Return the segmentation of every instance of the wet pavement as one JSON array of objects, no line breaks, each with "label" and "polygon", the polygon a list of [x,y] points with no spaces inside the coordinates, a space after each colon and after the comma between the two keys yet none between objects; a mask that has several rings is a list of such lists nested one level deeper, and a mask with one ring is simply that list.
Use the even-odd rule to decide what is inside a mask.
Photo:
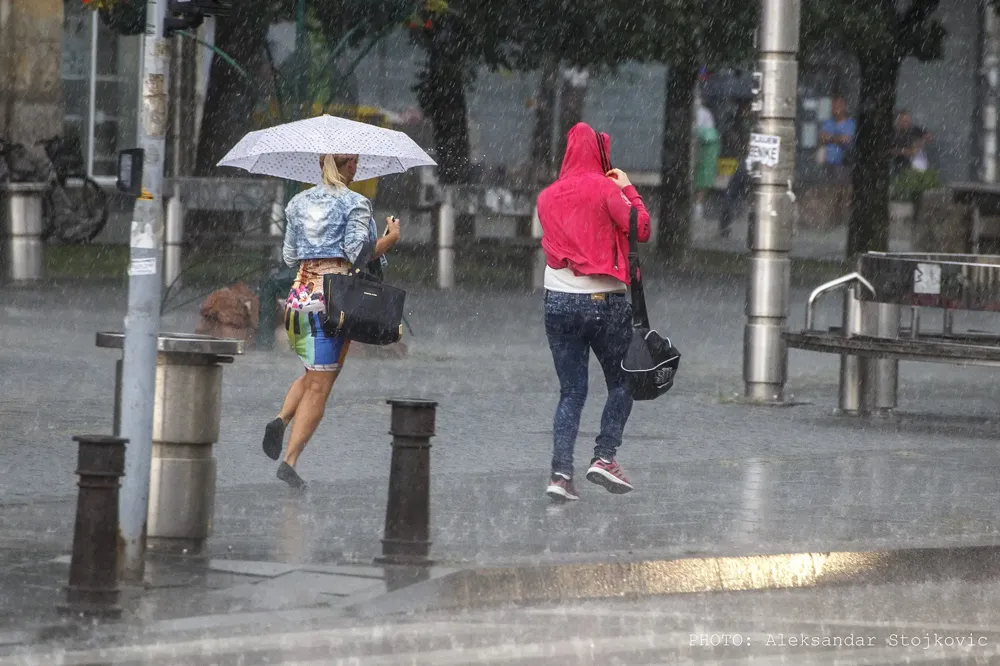
[{"label": "wet pavement", "polygon": [[[173,559],[157,610],[149,621],[179,620],[194,613],[222,617],[221,613],[336,613],[353,595],[385,593],[384,574],[369,568],[380,549],[389,466],[388,397],[420,397],[440,401],[432,458],[431,554],[442,566],[519,565],[842,550],[998,545],[998,389],[994,369],[901,363],[899,415],[869,422],[836,415],[837,357],[791,351],[788,394],[803,405],[779,408],[745,407],[731,398],[740,391],[744,288],[740,280],[665,276],[648,284],[650,311],[684,353],[677,386],[667,397],[634,408],[619,457],[638,491],[616,498],[581,479],[582,501],[552,508],[542,494],[550,453],[551,421],[558,390],[544,338],[537,294],[410,291],[407,316],[414,330],[405,359],[350,358],[323,423],[299,467],[311,486],[306,496],[293,495],[274,478],[275,465],[260,452],[260,433],[300,368],[288,350],[247,353],[225,369],[222,432],[217,446],[219,493],[207,559],[237,561],[242,573]],[[576,663],[662,663],[676,660],[743,660],[742,651],[691,651],[683,639],[693,626],[763,633],[770,627],[810,625],[815,632],[893,621],[983,630],[995,648],[994,582],[871,585],[851,591],[752,592],[746,597],[699,595],[654,600],[570,603],[551,609],[508,609],[493,623],[488,610],[395,620],[428,622],[413,643],[391,646],[370,621],[353,633],[341,616],[330,616],[310,649],[262,641],[260,663],[320,663],[337,640],[378,663],[490,663],[490,648],[507,655],[506,663],[539,663],[550,653]],[[41,618],[59,596],[72,536],[75,456],[72,434],[111,431],[114,352],[94,348],[95,331],[120,328],[125,296],[113,286],[61,285],[54,291],[0,290],[0,420],[8,461],[0,471],[0,550],[5,572],[0,599],[0,627],[15,633],[32,607]],[[591,390],[578,447],[578,465],[586,462],[600,416],[604,384],[592,363]],[[440,661],[440,645],[461,624],[460,645],[485,652],[467,653],[464,661]],[[775,650],[756,653],[761,663],[811,663],[813,652]],[[886,645],[869,663],[959,654],[929,650],[908,654]],[[169,315],[163,330],[194,331],[196,310]],[[223,591],[215,603],[192,597],[192,575]],[[955,328],[998,329],[996,317],[959,315]],[[818,311],[818,325],[836,324],[840,300],[834,296]],[[791,326],[800,326],[807,287],[794,288]],[[175,661],[130,661],[122,656],[64,663],[180,663]],[[61,302],[59,327],[39,303]],[[364,575],[308,569],[351,565]],[[857,608],[834,625],[826,622],[840,607]],[[261,593],[261,582],[301,594]],[[542,622],[548,630],[532,644],[531,625]],[[514,637],[518,646],[552,644],[511,653]],[[757,615],[751,596],[773,615]],[[332,589],[335,603],[318,595]],[[842,654],[843,663],[865,663]]]}]

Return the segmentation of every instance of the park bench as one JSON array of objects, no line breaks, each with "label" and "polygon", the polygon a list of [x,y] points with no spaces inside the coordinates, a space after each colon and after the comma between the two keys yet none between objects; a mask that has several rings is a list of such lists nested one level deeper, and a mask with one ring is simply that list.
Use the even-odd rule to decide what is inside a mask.
[{"label": "park bench", "polygon": [[[821,285],[812,292],[807,302],[804,331],[783,333],[787,347],[822,353],[832,353],[841,355],[838,407],[842,413],[863,415],[889,412],[897,406],[898,365],[899,360],[990,366],[1000,366],[1000,335],[973,331],[959,332],[954,331],[954,310],[1000,312],[1000,255],[868,252],[858,259],[857,271]],[[845,289],[842,325],[824,330],[816,330],[814,309],[819,296],[839,288]],[[921,308],[943,309],[943,325],[941,332],[925,332],[920,329]],[[908,306],[911,313],[909,327],[900,326],[901,309]]]}]

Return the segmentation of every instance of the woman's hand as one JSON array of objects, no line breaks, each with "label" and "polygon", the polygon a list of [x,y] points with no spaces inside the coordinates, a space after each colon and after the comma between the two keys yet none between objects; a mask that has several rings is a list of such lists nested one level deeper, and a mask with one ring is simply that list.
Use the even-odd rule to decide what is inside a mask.
[{"label": "woman's hand", "polygon": [[620,169],[612,169],[606,173],[606,176],[612,180],[621,190],[631,185],[631,183],[626,173]]},{"label": "woman's hand", "polygon": [[392,238],[395,240],[399,240],[400,236],[399,223],[399,219],[391,216],[386,218],[386,229],[385,236]]},{"label": "woman's hand", "polygon": [[386,228],[383,236],[377,240],[374,253],[374,258],[380,257],[386,254],[400,239],[399,224],[399,219],[391,216],[386,218]]}]

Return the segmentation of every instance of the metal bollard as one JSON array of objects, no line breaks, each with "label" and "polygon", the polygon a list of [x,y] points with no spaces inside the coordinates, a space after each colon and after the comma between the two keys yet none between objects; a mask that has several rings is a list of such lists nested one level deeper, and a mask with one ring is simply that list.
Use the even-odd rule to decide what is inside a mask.
[{"label": "metal bollard", "polygon": [[166,208],[164,243],[163,249],[164,255],[163,263],[164,286],[169,287],[173,285],[179,289],[181,285],[179,280],[183,267],[183,252],[184,206],[180,196],[180,188],[176,184],[173,194],[170,198]]},{"label": "metal bollard", "polygon": [[45,190],[45,184],[27,183],[9,183],[0,188],[2,203],[0,210],[0,265],[2,269],[0,280],[12,283],[29,283],[45,279],[46,269],[45,244],[42,239],[43,225],[42,197]]},{"label": "metal bollard", "polygon": [[390,399],[391,415],[392,454],[382,554],[375,562],[383,564],[405,564],[426,565],[431,563],[428,557],[430,544],[429,519],[430,479],[430,439],[435,433],[436,402],[410,399]]},{"label": "metal bollard", "polygon": [[120,616],[117,559],[119,524],[119,479],[124,475],[125,449],[128,440],[117,437],[82,435],[72,438],[79,444],[78,459],[79,490],[66,604],[58,606],[61,613],[115,618]]},{"label": "metal bollard", "polygon": [[440,289],[452,289],[455,285],[454,259],[455,255],[454,245],[455,237],[455,210],[451,189],[445,189],[443,201],[438,206],[438,284]]}]

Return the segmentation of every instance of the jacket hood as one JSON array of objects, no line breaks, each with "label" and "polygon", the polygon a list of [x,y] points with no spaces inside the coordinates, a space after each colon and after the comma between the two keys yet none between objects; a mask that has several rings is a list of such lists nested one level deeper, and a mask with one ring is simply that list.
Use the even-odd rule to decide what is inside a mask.
[{"label": "jacket hood", "polygon": [[[589,173],[598,173],[602,175],[612,168],[610,161],[610,136],[605,133],[598,133],[586,123],[579,122],[569,132],[567,138],[567,146],[559,177]],[[602,145],[604,154],[602,159],[601,150]],[[598,143],[599,136],[601,144]]]}]

